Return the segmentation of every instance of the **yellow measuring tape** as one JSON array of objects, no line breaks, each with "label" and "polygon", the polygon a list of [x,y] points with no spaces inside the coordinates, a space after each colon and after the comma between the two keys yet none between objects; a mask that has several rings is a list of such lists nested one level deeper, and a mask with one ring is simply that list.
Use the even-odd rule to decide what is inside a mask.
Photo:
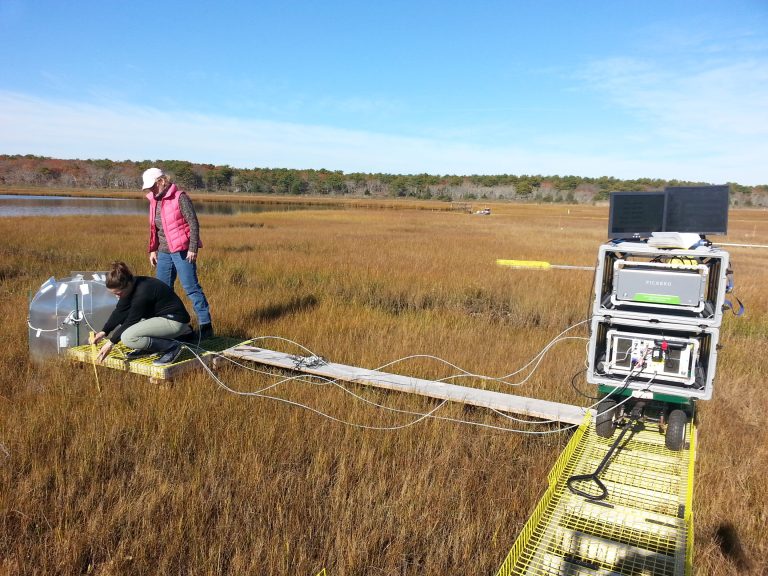
[{"label": "yellow measuring tape", "polygon": [[99,393],[101,393],[101,389],[98,374],[96,365],[97,363],[97,358],[98,352],[94,340],[95,333],[90,331],[89,336],[89,340],[91,345],[92,359],[92,363],[96,382],[96,386]]}]

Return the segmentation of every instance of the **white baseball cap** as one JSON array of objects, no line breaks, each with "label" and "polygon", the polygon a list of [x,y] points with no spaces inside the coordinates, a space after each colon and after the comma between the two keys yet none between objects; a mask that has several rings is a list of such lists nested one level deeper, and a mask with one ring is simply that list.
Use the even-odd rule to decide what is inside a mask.
[{"label": "white baseball cap", "polygon": [[147,189],[151,188],[159,177],[164,176],[164,172],[158,168],[154,167],[148,169],[144,172],[142,176],[143,182],[143,189]]}]

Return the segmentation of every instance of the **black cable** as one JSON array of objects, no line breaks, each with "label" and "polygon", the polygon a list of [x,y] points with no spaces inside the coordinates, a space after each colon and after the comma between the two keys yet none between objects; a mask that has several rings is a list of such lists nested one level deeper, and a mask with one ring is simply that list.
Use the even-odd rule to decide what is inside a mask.
[{"label": "black cable", "polygon": [[[621,388],[616,388],[611,392],[603,397],[610,397],[616,395],[622,395],[629,387],[632,376],[633,377],[635,369],[635,365],[630,369],[630,373],[626,377]],[[581,393],[575,386],[573,382],[577,376],[584,370],[578,372],[572,377],[571,382],[572,386],[577,390],[577,392]],[[643,362],[640,366],[640,370],[636,373],[638,374],[642,373],[645,360],[644,356]],[[595,400],[600,400],[603,398],[592,398],[588,396],[586,397]]]},{"label": "black cable", "polygon": [[[625,391],[629,388],[630,383],[635,367],[634,365],[630,370],[629,375],[625,379],[624,383],[621,389],[615,390],[609,395],[612,396],[617,393],[621,395]],[[647,357],[648,352],[646,350],[646,355],[643,356],[642,362],[638,363],[640,369],[635,376],[636,376],[642,373],[646,363]],[[652,381],[656,376],[651,376]]]},{"label": "black cable", "polygon": [[586,372],[586,368],[576,372],[572,377],[570,383],[573,388],[577,393],[586,398],[590,400],[600,400],[600,397],[593,397],[583,392],[577,387],[575,383],[575,379],[582,373]]}]

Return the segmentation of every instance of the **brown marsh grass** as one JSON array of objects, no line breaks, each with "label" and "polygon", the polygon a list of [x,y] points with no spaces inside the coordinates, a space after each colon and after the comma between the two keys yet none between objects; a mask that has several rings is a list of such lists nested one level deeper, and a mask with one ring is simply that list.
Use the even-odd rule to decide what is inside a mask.
[{"label": "brown marsh grass", "polygon": [[[570,435],[565,433],[531,436],[430,418],[395,430],[373,430],[345,424],[273,399],[230,395],[202,371],[180,379],[168,390],[137,377],[99,368],[100,394],[91,368],[58,361],[38,365],[28,362],[25,322],[28,298],[49,276],[66,277],[71,270],[103,270],[114,258],[128,261],[139,274],[151,274],[145,251],[145,218],[137,217],[6,218],[0,221],[0,439],[0,574],[315,574],[325,566],[331,575],[495,574],[545,487],[547,472]],[[275,336],[292,340],[333,361],[371,368],[414,354],[435,355],[474,373],[498,376],[515,371],[565,328],[588,317],[592,275],[582,271],[523,271],[495,267],[496,257],[592,266],[606,229],[606,208],[571,206],[494,205],[492,217],[434,211],[350,209],[201,217],[205,245],[200,258],[200,274],[220,334],[243,338]],[[732,249],[738,295],[747,305],[746,317],[724,322],[714,400],[700,403],[695,503],[697,575],[764,574],[768,554],[768,447],[765,429],[768,251]],[[291,380],[268,392],[361,427],[399,427],[415,421],[416,416],[377,409],[332,386]],[[585,366],[585,341],[573,340],[556,345],[527,383],[512,392],[582,405],[589,403],[570,386],[571,377]],[[392,408],[502,427],[518,426],[491,412],[369,389],[352,390],[368,400]],[[766,212],[733,211],[728,242],[768,244]],[[248,391],[275,384],[275,377],[232,366],[221,370],[221,379],[234,389]],[[397,363],[386,370],[435,379],[452,375],[454,368],[422,357]],[[262,346],[297,354],[303,351],[281,340],[264,340]]]}]

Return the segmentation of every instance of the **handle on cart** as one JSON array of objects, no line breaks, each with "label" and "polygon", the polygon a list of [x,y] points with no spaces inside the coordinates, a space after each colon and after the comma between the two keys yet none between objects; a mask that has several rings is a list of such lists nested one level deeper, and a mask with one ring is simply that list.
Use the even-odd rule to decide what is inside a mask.
[{"label": "handle on cart", "polygon": [[[633,436],[638,429],[640,414],[638,412],[632,414],[625,424],[623,425],[622,430],[594,472],[587,474],[570,476],[566,483],[569,490],[575,494],[591,501],[595,501],[604,500],[608,495],[608,491],[604,483],[600,480],[599,476],[608,465],[614,453],[618,450],[622,443],[627,432],[631,431]],[[590,493],[575,486],[576,482],[584,482],[586,481],[593,482],[597,487],[600,493],[594,494]],[[626,440],[629,442],[631,436]]]},{"label": "handle on cart", "polygon": [[[608,495],[608,490],[598,476],[597,472],[589,474],[571,476],[567,481],[567,486],[571,492],[586,499],[594,501],[604,500]],[[582,481],[591,481],[596,485],[600,492],[599,494],[593,494],[577,488],[574,484]]]}]

